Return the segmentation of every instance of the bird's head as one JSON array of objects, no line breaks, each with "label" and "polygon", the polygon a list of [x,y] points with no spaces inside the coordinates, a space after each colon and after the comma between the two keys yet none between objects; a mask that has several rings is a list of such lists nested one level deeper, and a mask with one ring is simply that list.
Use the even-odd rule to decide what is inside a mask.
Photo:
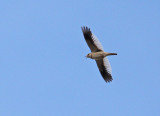
[{"label": "bird's head", "polygon": [[91,58],[91,53],[90,53],[86,55],[86,58]]}]

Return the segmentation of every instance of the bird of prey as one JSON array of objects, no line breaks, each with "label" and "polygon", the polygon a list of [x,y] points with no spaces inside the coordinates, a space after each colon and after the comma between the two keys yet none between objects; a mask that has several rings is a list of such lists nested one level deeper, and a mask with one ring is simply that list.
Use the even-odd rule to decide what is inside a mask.
[{"label": "bird of prey", "polygon": [[85,57],[90,58],[95,60],[100,72],[102,76],[106,82],[110,82],[114,79],[112,79],[111,68],[110,64],[106,56],[113,55],[117,55],[117,53],[112,53],[104,52],[102,45],[100,43],[96,37],[91,31],[90,28],[83,26],[85,27],[81,27],[82,29],[83,34],[86,41],[91,51],[91,53],[87,54],[87,56]]}]

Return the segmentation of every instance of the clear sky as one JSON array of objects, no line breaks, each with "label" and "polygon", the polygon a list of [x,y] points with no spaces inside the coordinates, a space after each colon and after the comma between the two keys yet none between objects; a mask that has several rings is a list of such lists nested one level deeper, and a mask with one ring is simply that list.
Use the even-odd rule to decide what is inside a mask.
[{"label": "clear sky", "polygon": [[[0,3],[0,116],[160,116],[160,30],[160,0],[78,0],[28,0],[1,0]],[[99,39],[102,44],[105,51],[118,53],[118,55],[108,57],[112,67],[113,81],[110,83],[106,83],[101,76],[94,60],[84,58],[90,51],[85,41],[81,30],[81,26],[86,26],[90,27],[92,31]]]}]

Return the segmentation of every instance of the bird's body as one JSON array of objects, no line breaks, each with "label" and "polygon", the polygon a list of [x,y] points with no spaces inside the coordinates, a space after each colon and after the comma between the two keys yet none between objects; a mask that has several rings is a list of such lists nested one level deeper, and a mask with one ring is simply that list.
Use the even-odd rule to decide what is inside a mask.
[{"label": "bird's body", "polygon": [[98,52],[93,52],[89,53],[86,57],[96,60],[101,60],[105,57],[111,55],[118,55],[115,53],[111,53],[100,51]]},{"label": "bird's body", "polygon": [[107,58],[106,57],[106,56],[113,55],[117,55],[117,53],[112,53],[104,52],[102,45],[100,43],[93,33],[89,30],[91,29],[87,27],[82,27],[82,31],[85,39],[88,45],[91,50],[91,53],[87,54],[87,56],[85,57],[90,58],[96,60],[97,65],[102,76],[106,82],[109,82],[113,80],[112,78],[111,71],[111,67],[109,62]]}]

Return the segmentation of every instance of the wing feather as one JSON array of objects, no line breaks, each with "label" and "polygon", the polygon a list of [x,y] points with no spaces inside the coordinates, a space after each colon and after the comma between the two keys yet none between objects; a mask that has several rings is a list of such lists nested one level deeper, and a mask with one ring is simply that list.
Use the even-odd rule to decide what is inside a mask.
[{"label": "wing feather", "polygon": [[106,82],[111,82],[113,80],[112,77],[111,70],[112,72],[110,64],[107,58],[104,58],[100,60],[96,60],[97,65],[102,76]]},{"label": "wing feather", "polygon": [[90,30],[90,28],[86,27],[82,27],[82,31],[85,39],[88,45],[92,52],[104,51],[103,50],[103,48],[101,44],[97,38]]}]

